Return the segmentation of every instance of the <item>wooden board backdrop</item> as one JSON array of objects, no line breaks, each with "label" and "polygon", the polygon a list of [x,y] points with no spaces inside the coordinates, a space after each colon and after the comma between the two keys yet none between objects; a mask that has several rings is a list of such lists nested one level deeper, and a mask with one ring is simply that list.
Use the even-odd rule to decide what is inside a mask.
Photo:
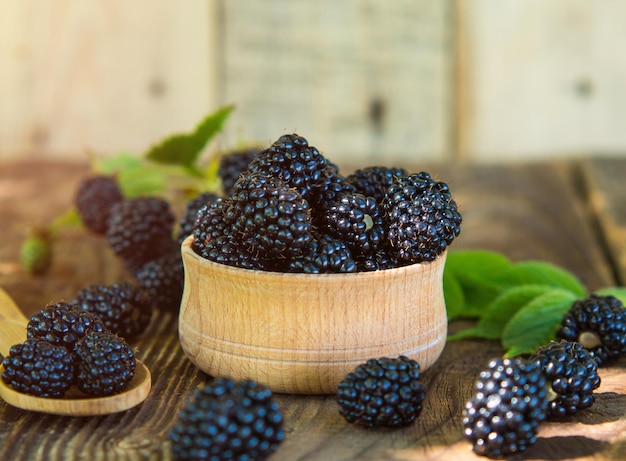
[{"label": "wooden board backdrop", "polygon": [[348,158],[356,163],[452,159],[500,160],[605,154],[620,155],[626,146],[626,61],[621,52],[626,42],[622,19],[626,14],[626,2],[615,0],[592,2],[581,0],[440,0],[399,0],[392,2],[365,0],[290,2],[286,0],[186,0],[84,1],[76,0],[27,0],[0,2],[0,159],[19,155],[80,157],[89,149],[106,155],[123,151],[140,152],[167,134],[190,129],[203,115],[226,103],[238,106],[216,148],[228,148],[245,141],[271,142],[283,133],[297,131],[334,158]]}]

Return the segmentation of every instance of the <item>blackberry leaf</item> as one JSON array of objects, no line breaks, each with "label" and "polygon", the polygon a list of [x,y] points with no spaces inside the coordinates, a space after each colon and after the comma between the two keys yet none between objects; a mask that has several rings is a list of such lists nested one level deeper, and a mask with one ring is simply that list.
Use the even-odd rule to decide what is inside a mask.
[{"label": "blackberry leaf", "polygon": [[581,297],[585,297],[587,293],[586,289],[578,279],[571,273],[550,263],[543,261],[534,261],[525,261],[514,264],[497,278],[497,282],[502,286],[517,286],[527,284],[541,284],[564,289],[569,291]]},{"label": "blackberry leaf", "polygon": [[511,357],[527,353],[532,353],[540,346],[547,343],[555,337],[557,328],[564,314],[571,308],[572,304],[577,298],[577,294],[563,289],[555,288],[541,295],[536,297],[520,309],[507,323],[502,333],[501,342],[506,351],[506,356]]}]

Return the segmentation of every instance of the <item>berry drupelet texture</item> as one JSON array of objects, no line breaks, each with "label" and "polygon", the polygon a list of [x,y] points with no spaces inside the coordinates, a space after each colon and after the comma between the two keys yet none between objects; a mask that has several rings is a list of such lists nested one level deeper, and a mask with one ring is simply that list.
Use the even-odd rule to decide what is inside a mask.
[{"label": "berry drupelet texture", "polygon": [[127,268],[133,273],[149,261],[155,259],[177,246],[173,236],[175,218],[168,201],[159,197],[148,196],[127,199],[113,206],[111,212],[107,237],[110,246],[113,251],[122,261]]},{"label": "berry drupelet texture", "polygon": [[539,425],[546,419],[548,410],[547,388],[546,379],[538,363],[519,358],[492,360],[481,373],[475,384],[473,394],[465,406],[463,413],[464,436],[471,442],[475,453],[492,458],[501,458],[514,453],[522,452],[535,443]]},{"label": "berry drupelet texture", "polygon": [[349,273],[356,272],[357,267],[350,250],[344,242],[329,235],[313,232],[314,237],[308,250],[305,254],[298,258],[291,260],[285,269],[286,272],[299,273]]},{"label": "berry drupelet texture", "polygon": [[404,177],[396,177],[386,192],[382,203],[387,227],[389,245],[397,255],[399,261],[410,264],[433,260],[445,250],[459,234],[462,218],[453,199],[446,183],[432,179],[429,173],[421,172]]},{"label": "berry drupelet texture", "polygon": [[138,285],[146,294],[150,302],[152,307],[163,311],[178,312],[183,293],[184,281],[184,268],[181,255],[180,250],[176,249],[169,252],[161,256],[154,260],[148,262],[140,269],[136,272],[135,277]]},{"label": "berry drupelet texture", "polygon": [[74,381],[74,356],[66,347],[53,345],[43,339],[28,339],[23,343],[12,346],[8,354],[2,361],[3,368],[2,377],[3,381],[19,392],[39,397],[54,398],[62,398]]},{"label": "berry drupelet texture", "polygon": [[262,174],[280,179],[288,186],[295,189],[305,200],[311,200],[315,194],[321,178],[329,163],[325,157],[314,147],[310,146],[306,139],[296,134],[289,134],[282,136],[269,147],[257,155],[249,166],[249,171]]},{"label": "berry drupelet texture", "polygon": [[395,178],[400,178],[410,175],[409,171],[403,168],[378,166],[372,166],[360,169],[357,169],[346,177],[347,181],[361,194],[374,198],[377,203],[381,203],[389,186],[391,186]]},{"label": "berry drupelet texture", "polygon": [[74,351],[79,359],[77,364],[76,383],[81,391],[92,396],[105,396],[117,394],[125,390],[135,374],[136,361],[133,353],[123,338],[109,332],[91,333],[86,335],[77,342]]},{"label": "berry drupelet texture", "polygon": [[89,285],[78,291],[71,303],[78,306],[83,310],[94,314],[101,319],[107,329],[114,333],[127,339],[141,335],[145,330],[152,317],[152,303],[146,292],[139,287],[129,282],[121,282],[110,285],[96,284]]},{"label": "berry drupelet texture", "polygon": [[102,332],[107,331],[105,324],[98,316],[88,311],[82,310],[79,306],[62,302],[47,305],[31,317],[27,325],[27,338],[37,338],[45,340],[52,344],[65,347],[72,351],[77,341],[90,332]]},{"label": "berry drupelet texture", "polygon": [[608,361],[626,353],[626,311],[621,301],[613,296],[592,295],[586,298],[575,301],[570,309],[563,317],[556,334],[557,338],[581,343],[583,347],[591,352],[599,366],[603,366]]},{"label": "berry drupelet texture", "polygon": [[425,387],[420,381],[419,364],[415,361],[403,356],[396,358],[387,358],[371,359],[357,367],[354,372],[348,374],[343,381],[339,383],[337,392],[339,412],[348,422],[368,427],[396,427],[405,426],[413,423],[422,410],[422,404],[425,397]]},{"label": "berry drupelet texture", "polygon": [[540,367],[547,379],[550,389],[548,395],[549,399],[548,416],[554,418],[574,415],[583,409],[591,406],[595,402],[594,390],[598,388],[601,381],[597,371],[598,366],[590,352],[583,348],[580,343],[561,340],[563,341],[553,341],[539,348],[529,359],[539,361]]},{"label": "berry drupelet texture", "polygon": [[195,252],[204,258],[209,259],[209,252],[207,248],[210,246],[210,242],[220,236],[231,235],[236,216],[227,216],[226,211],[232,209],[232,200],[220,198],[214,202],[206,205],[200,208],[197,213],[197,217],[192,230],[193,241],[192,248]]},{"label": "berry drupelet texture", "polygon": [[226,378],[218,378],[195,392],[191,401],[179,412],[178,419],[168,434],[171,445],[173,458],[178,461],[205,460],[221,461],[240,460],[264,460],[275,451],[284,438],[282,415],[269,389],[251,380],[237,382]]},{"label": "berry drupelet texture", "polygon": [[198,216],[198,211],[204,206],[215,202],[221,197],[211,192],[204,192],[199,194],[195,197],[187,201],[184,211],[178,222],[177,239],[179,246],[183,242],[185,238],[193,233],[193,228]]},{"label": "berry drupelet texture", "polygon": [[222,183],[222,194],[229,197],[232,193],[234,184],[242,173],[247,169],[254,158],[264,149],[253,147],[251,148],[231,151],[227,152],[220,156],[218,168],[218,175]]},{"label": "berry drupelet texture", "polygon": [[124,200],[124,196],[119,186],[117,181],[113,176],[103,175],[94,175],[82,179],[78,186],[75,194],[74,201],[77,211],[85,227],[92,232],[99,235],[105,235],[108,229],[110,211],[112,206]]}]

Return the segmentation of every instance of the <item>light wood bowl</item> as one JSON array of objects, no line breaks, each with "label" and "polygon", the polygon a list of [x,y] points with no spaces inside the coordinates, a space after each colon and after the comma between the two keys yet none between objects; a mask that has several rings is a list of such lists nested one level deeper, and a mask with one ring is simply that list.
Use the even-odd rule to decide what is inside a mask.
[{"label": "light wood bowl", "polygon": [[422,371],[432,365],[439,357],[444,347],[447,333],[447,320],[443,289],[444,253],[433,262],[380,271],[345,274],[294,274],[246,270],[215,263],[201,257],[191,249],[192,237],[187,237],[181,248],[185,272],[184,288],[179,318],[179,339],[184,352],[194,364],[209,375],[242,379],[252,379],[279,393],[329,394],[336,392],[338,383],[357,366],[370,358],[407,356],[419,362]]}]

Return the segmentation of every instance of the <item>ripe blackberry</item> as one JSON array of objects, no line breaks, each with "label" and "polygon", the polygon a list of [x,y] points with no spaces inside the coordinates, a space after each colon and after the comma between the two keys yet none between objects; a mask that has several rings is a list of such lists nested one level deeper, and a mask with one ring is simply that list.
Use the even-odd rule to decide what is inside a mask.
[{"label": "ripe blackberry", "polygon": [[123,194],[115,177],[107,175],[94,175],[82,179],[77,188],[74,199],[74,203],[78,213],[85,227],[92,232],[99,235],[105,235],[107,231],[108,227],[110,212],[112,206],[124,200]]},{"label": "ripe blackberry", "polygon": [[475,384],[473,395],[466,404],[463,413],[464,436],[471,442],[475,453],[492,458],[500,458],[513,453],[522,452],[535,443],[539,425],[546,419],[548,408],[546,379],[538,363],[519,358],[492,360],[481,373]]},{"label": "ripe blackberry", "polygon": [[329,162],[316,148],[309,145],[306,139],[296,134],[291,134],[282,136],[267,149],[257,154],[249,166],[249,171],[263,174],[280,179],[288,186],[296,189],[301,196],[307,200],[312,199],[316,188]]},{"label": "ripe blackberry", "polygon": [[78,306],[62,302],[47,305],[31,317],[27,325],[27,338],[32,339],[37,338],[45,340],[54,345],[66,347],[71,351],[74,347],[76,342],[88,333],[93,332],[103,332],[107,330],[103,322],[99,317],[92,313],[81,309]]},{"label": "ripe blackberry", "polygon": [[325,230],[331,235],[345,242],[355,256],[370,254],[375,252],[383,246],[386,236],[382,214],[375,200],[358,193],[342,195],[339,199],[330,206],[324,218]]},{"label": "ripe blackberry", "polygon": [[245,269],[258,270],[272,270],[275,266],[272,265],[271,261],[262,259],[236,243],[231,235],[222,235],[211,239],[206,245],[201,256],[211,261],[222,264]]},{"label": "ripe blackberry", "polygon": [[177,238],[179,246],[184,241],[186,237],[192,234],[194,225],[198,217],[198,211],[204,206],[208,204],[213,203],[218,200],[219,196],[211,192],[204,192],[199,194],[195,197],[187,201],[183,214],[180,218],[178,223]]},{"label": "ripe blackberry", "polygon": [[76,383],[79,389],[86,394],[94,396],[105,396],[120,393],[126,388],[134,376],[136,361],[133,353],[126,343],[124,339],[110,332],[101,332],[97,333],[88,333],[75,344],[74,352],[78,357]]},{"label": "ripe blackberry", "polygon": [[357,192],[375,199],[378,204],[382,203],[386,190],[393,182],[395,178],[404,177],[410,175],[409,171],[403,168],[378,166],[372,166],[356,170],[351,174],[346,177],[347,181],[354,186]]},{"label": "ripe blackberry", "polygon": [[548,416],[553,417],[561,417],[575,414],[579,411],[592,405],[595,400],[593,391],[599,387],[601,381],[597,371],[598,366],[590,352],[583,348],[580,343],[562,340],[558,342],[553,341],[539,348],[530,358],[530,360],[537,360],[550,386],[548,393],[549,399]]},{"label": "ripe blackberry", "polygon": [[284,438],[283,418],[270,390],[266,387],[249,380],[238,382],[224,378],[217,378],[209,384],[195,391],[192,400],[179,412],[177,421],[168,433],[172,451],[173,458],[180,461],[189,460],[264,460],[275,451]]},{"label": "ripe blackberry", "polygon": [[331,166],[327,166],[323,172],[311,198],[308,202],[312,208],[312,215],[314,224],[323,226],[323,218],[333,204],[337,202],[342,195],[347,194],[353,194],[357,192],[356,188],[347,181],[347,179],[334,170]]},{"label": "ripe blackberry", "polygon": [[362,272],[382,270],[395,268],[399,266],[396,260],[389,255],[385,247],[382,247],[376,251],[360,255],[355,258],[355,260],[357,267],[357,271]]},{"label": "ripe blackberry", "polygon": [[169,202],[159,197],[147,196],[123,200],[112,207],[107,235],[109,244],[114,253],[121,259],[126,267],[133,273],[147,262],[160,256],[175,247],[176,243],[173,237],[173,231],[175,218],[170,208]]},{"label": "ripe blackberry", "polygon": [[419,365],[416,361],[403,356],[396,358],[387,358],[371,359],[360,365],[339,384],[337,394],[338,398],[339,412],[348,422],[357,424],[367,427],[394,427],[405,426],[413,423],[422,410],[422,403],[425,397],[425,387],[420,381]]},{"label": "ripe blackberry", "polygon": [[241,173],[248,169],[249,165],[262,150],[261,148],[249,148],[245,149],[232,151],[226,153],[219,158],[218,175],[222,183],[222,191],[224,196],[229,196],[232,194],[234,184],[239,177]]},{"label": "ripe blackberry", "polygon": [[307,252],[303,255],[290,261],[285,269],[287,272],[296,273],[312,273],[316,274],[325,273],[349,273],[357,271],[357,267],[350,250],[344,242],[329,235],[314,232],[314,238]]},{"label": "ripe blackberry", "polygon": [[432,261],[448,247],[460,232],[461,215],[457,210],[456,202],[452,198],[447,184],[433,180],[428,173],[422,172],[405,177],[395,178],[392,185],[388,188],[383,200],[383,206],[388,232],[388,241],[391,248],[397,255],[398,259],[411,264],[426,261]]},{"label": "ripe blackberry", "polygon": [[123,282],[110,285],[96,284],[89,285],[79,290],[71,302],[83,310],[94,314],[101,319],[107,329],[116,334],[128,339],[138,336],[144,332],[152,317],[152,304],[146,293],[139,287],[128,282]]},{"label": "ripe blackberry", "polygon": [[231,207],[225,214],[235,217],[234,234],[239,238],[232,244],[237,244],[264,259],[274,258],[283,259],[288,259],[303,253],[310,244],[312,239],[311,228],[311,216],[308,202],[294,189],[285,185],[281,180],[258,174],[247,174],[241,176],[235,184]]},{"label": "ripe blackberry", "polygon": [[9,355],[5,356],[2,362],[3,367],[2,378],[5,383],[17,391],[23,393],[40,397],[61,398],[71,386],[74,380],[74,356],[66,347],[56,346],[42,339],[28,339],[23,343],[14,345],[10,348]]},{"label": "ripe blackberry", "polygon": [[210,241],[220,236],[231,235],[236,216],[227,216],[226,211],[231,208],[232,200],[220,198],[214,202],[201,207],[198,211],[197,218],[192,230],[193,239],[192,248],[196,253],[209,260],[207,247]]},{"label": "ripe blackberry", "polygon": [[179,250],[175,250],[167,253],[154,260],[148,262],[140,269],[136,272],[135,277],[138,284],[146,294],[149,301],[153,307],[165,311],[178,312],[183,293],[184,279],[184,268],[181,254]]},{"label": "ripe blackberry", "polygon": [[592,295],[587,298],[575,301],[570,309],[563,317],[556,334],[557,338],[581,343],[583,347],[591,352],[599,366],[603,366],[608,361],[621,355],[626,352],[626,311],[620,300],[613,296]]}]

